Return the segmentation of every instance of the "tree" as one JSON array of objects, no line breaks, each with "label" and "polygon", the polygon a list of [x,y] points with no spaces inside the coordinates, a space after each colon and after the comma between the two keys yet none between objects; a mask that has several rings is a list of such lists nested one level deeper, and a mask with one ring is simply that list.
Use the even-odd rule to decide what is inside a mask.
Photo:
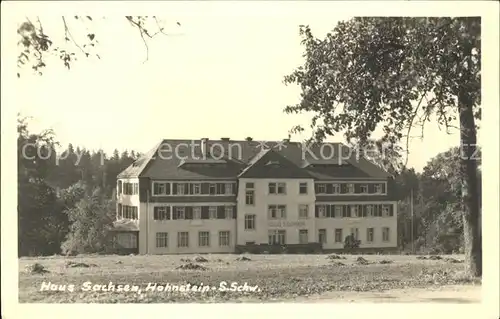
[{"label": "tree", "polygon": [[[479,227],[479,197],[477,191],[476,156],[476,120],[480,120],[481,86],[481,19],[477,17],[439,18],[415,18],[399,17],[383,18],[370,17],[352,19],[338,24],[323,40],[315,38],[308,26],[301,26],[300,32],[305,50],[305,63],[285,78],[285,84],[298,84],[301,88],[301,102],[284,108],[286,113],[312,112],[313,141],[321,141],[327,136],[343,133],[348,141],[355,138],[365,143],[376,129],[381,128],[383,132],[382,140],[394,144],[401,142],[406,138],[406,145],[409,141],[411,129],[419,125],[423,128],[433,115],[439,124],[448,130],[453,127],[453,121],[458,119],[460,124],[461,157],[460,164],[461,196],[461,209],[463,213],[466,269],[470,274],[478,276],[482,275],[482,254]],[[290,132],[302,132],[303,128],[297,125]]]},{"label": "tree", "polygon": [[64,254],[88,253],[98,253],[105,252],[109,249],[112,242],[112,235],[110,231],[113,226],[114,216],[116,208],[113,200],[108,198],[98,187],[89,192],[72,208],[66,211],[71,223],[69,233],[61,248]]},{"label": "tree", "polygon": [[[53,39],[58,37],[46,34],[44,30],[42,22],[39,17],[32,19],[27,17],[24,21],[20,23],[17,31],[19,38],[18,44],[20,51],[17,60],[18,69],[28,65],[37,73],[41,75],[43,70],[47,65],[47,56],[50,55],[58,57],[66,68],[70,69],[72,63],[82,56],[87,58],[92,56],[100,59],[100,55],[93,50],[99,45],[97,34],[89,30],[89,26],[91,29],[95,17],[76,15],[72,17],[61,16],[61,29],[64,35],[64,43],[55,44]],[[165,30],[162,22],[157,16],[124,16],[123,21],[136,28],[145,46],[147,62],[149,52],[148,41],[153,39],[158,35],[170,35]],[[82,37],[73,36],[76,34],[82,33],[86,34]],[[74,28],[78,28],[80,32],[76,33]],[[72,22],[78,22],[78,25],[73,25]],[[19,71],[16,76],[20,77]],[[180,26],[179,21],[176,25]]]},{"label": "tree", "polygon": [[354,234],[350,233],[352,234],[346,236],[344,242],[344,250],[350,252],[358,248],[359,248],[361,241],[356,239],[354,235]]},{"label": "tree", "polygon": [[67,221],[58,202],[55,191],[47,184],[46,179],[55,168],[54,162],[56,141],[53,132],[49,130],[37,134],[29,133],[28,128],[28,122],[26,118],[18,118],[18,245],[18,256],[27,255],[54,254],[59,252],[60,239],[64,236],[65,227]]}]

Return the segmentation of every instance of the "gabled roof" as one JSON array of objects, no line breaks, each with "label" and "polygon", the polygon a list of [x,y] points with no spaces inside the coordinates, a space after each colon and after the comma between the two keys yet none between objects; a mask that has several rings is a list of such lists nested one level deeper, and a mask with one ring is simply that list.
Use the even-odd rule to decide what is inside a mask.
[{"label": "gabled roof", "polygon": [[[118,178],[137,177],[160,179],[185,180],[189,179],[208,180],[222,180],[235,179],[239,176],[262,175],[262,173],[257,174],[255,170],[258,166],[260,171],[266,171],[275,175],[281,174],[266,166],[269,161],[275,161],[280,163],[282,167],[281,172],[288,170],[295,176],[310,176],[307,178],[324,179],[347,178],[351,177],[386,178],[391,175],[378,166],[363,158],[356,158],[356,152],[350,152],[348,147],[340,143],[326,143],[312,147],[306,147],[300,142],[270,142],[213,140],[208,141],[207,148],[213,150],[204,161],[198,141],[188,140],[164,140],[118,175]],[[194,142],[198,145],[194,149],[186,148]],[[179,150],[176,157],[171,152],[175,149]],[[170,151],[165,153],[165,149]],[[180,165],[184,163],[190,165]]]},{"label": "gabled roof", "polygon": [[241,178],[313,178],[306,170],[300,168],[296,164],[282,156],[277,152],[271,149],[263,150],[250,160],[249,164],[238,177]]}]

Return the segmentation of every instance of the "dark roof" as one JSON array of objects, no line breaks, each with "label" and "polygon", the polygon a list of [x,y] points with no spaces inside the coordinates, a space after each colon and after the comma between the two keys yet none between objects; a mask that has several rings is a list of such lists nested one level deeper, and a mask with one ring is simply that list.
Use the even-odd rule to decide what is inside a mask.
[{"label": "dark roof", "polygon": [[[256,177],[311,178],[320,179],[357,178],[363,177],[374,178],[386,178],[391,176],[380,167],[363,158],[356,158],[356,153],[350,151],[348,147],[340,143],[327,143],[307,148],[300,142],[273,142],[243,141],[209,140],[206,148],[212,152],[206,158],[213,158],[217,160],[204,161],[200,149],[200,141],[186,140],[164,140],[118,175],[118,178],[137,177],[142,177],[158,179],[185,180],[189,179],[206,180],[222,180],[235,179],[239,177]],[[177,157],[172,153],[177,149]],[[191,144],[197,145],[191,148]]]}]

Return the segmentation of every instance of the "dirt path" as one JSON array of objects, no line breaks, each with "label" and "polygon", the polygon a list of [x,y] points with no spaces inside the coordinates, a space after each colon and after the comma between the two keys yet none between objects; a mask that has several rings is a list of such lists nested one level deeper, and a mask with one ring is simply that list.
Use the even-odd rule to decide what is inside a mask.
[{"label": "dirt path", "polygon": [[477,303],[481,302],[481,286],[464,285],[462,286],[450,286],[426,288],[414,288],[393,290],[382,292],[329,292],[324,294],[298,298],[292,302],[319,303],[346,302],[386,302],[390,303],[394,302],[409,303],[407,302],[444,303]]}]

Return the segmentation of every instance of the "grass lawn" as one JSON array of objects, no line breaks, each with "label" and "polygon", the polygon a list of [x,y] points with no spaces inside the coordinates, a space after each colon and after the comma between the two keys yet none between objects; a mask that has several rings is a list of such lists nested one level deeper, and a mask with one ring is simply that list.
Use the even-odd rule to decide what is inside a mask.
[{"label": "grass lawn", "polygon": [[[330,291],[345,292],[376,292],[414,287],[424,287],[444,285],[461,285],[480,284],[479,280],[464,277],[464,263],[452,263],[444,259],[450,257],[463,261],[464,256],[442,256],[443,260],[419,260],[416,256],[396,255],[345,255],[340,259],[329,259],[327,255],[244,255],[251,259],[247,261],[236,260],[239,255],[201,255],[209,261],[195,263],[196,255],[164,255],[162,256],[102,256],[23,258],[19,259],[19,302],[68,303],[78,302],[83,303],[96,302],[100,303],[133,302],[141,303],[196,302],[265,302],[291,300],[312,296]],[[153,284],[162,285],[195,285],[209,290],[204,292],[194,291],[147,291]],[[116,289],[121,285],[128,285],[135,291],[93,291],[93,285],[108,285],[111,281]],[[246,282],[248,286],[254,287],[255,291],[225,291],[219,288],[221,282],[227,282],[227,289],[235,281],[239,287]],[[190,259],[196,264],[207,268],[204,270],[183,270],[175,268],[186,263],[183,259]],[[48,272],[39,274],[28,273],[25,268],[36,263],[43,265]],[[61,286],[59,291],[40,291],[43,282]],[[88,267],[68,267],[67,262],[85,263]],[[357,262],[358,257],[364,257],[370,264],[361,264]],[[382,259],[392,263],[381,264]],[[91,291],[81,291],[82,287]],[[74,285],[70,292],[70,285]]]}]

